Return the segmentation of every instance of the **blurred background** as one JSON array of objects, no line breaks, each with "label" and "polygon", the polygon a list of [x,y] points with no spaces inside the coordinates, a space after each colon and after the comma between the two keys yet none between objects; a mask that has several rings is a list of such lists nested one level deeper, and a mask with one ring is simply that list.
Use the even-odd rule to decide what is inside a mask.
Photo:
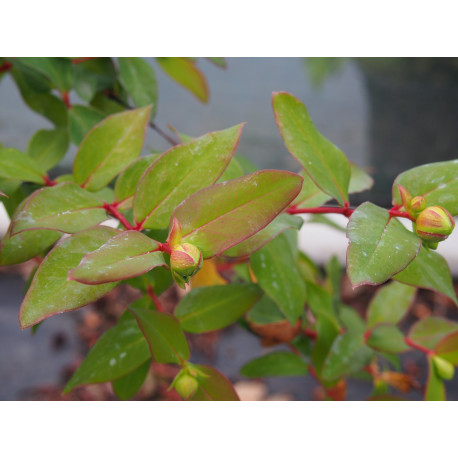
[{"label": "blurred background", "polygon": [[[376,179],[372,190],[353,196],[352,206],[368,200],[383,206],[391,205],[391,185],[397,174],[416,165],[458,158],[458,58],[227,58],[226,70],[199,59],[199,65],[207,79],[210,90],[210,101],[205,106],[157,69],[159,97],[156,122],[163,130],[169,124],[192,137],[247,121],[237,153],[247,156],[260,168],[299,169],[296,163],[286,150],[274,121],[271,105],[272,91],[288,91],[304,102],[317,127],[325,136],[342,149],[349,159],[367,170]],[[29,330],[20,331],[17,315],[25,287],[24,275],[32,267],[23,265],[19,268],[0,268],[0,400],[29,399],[57,399],[62,382],[81,360],[92,340],[105,325],[98,312],[109,301],[48,319],[33,337]],[[231,329],[194,342],[195,362],[206,362],[221,370],[233,381],[241,380],[238,370],[245,362],[263,353],[257,339],[239,328]],[[31,137],[37,130],[52,127],[47,120],[27,108],[9,75],[5,75],[0,84],[0,144],[25,151]],[[316,399],[315,382],[309,377],[276,378],[266,383],[238,383],[245,396],[253,398]],[[347,244],[345,235],[321,225],[311,224],[301,231],[300,246],[318,262],[326,262],[334,252],[343,261]],[[425,292],[411,310],[417,318],[431,312],[454,316],[454,310],[446,299]],[[441,247],[457,278],[458,274],[458,242],[456,234]],[[353,380],[348,386],[347,399],[365,399],[372,389],[368,383]],[[79,396],[85,399],[110,398],[109,388],[93,386]],[[146,147],[162,151],[170,146],[156,133],[152,131],[147,134]],[[150,393],[162,393],[161,378],[168,379],[167,368],[157,368],[159,376],[149,382]],[[343,284],[349,301],[367,302],[370,293],[359,287],[357,294]],[[66,156],[62,173],[69,173],[76,148],[72,147]],[[406,363],[415,370],[422,356],[410,352]],[[110,307],[125,307],[125,298],[112,294]],[[449,399],[458,399],[458,386],[450,381],[447,391]],[[408,396],[419,400],[421,395],[414,391]],[[4,230],[7,223],[3,214],[0,225]],[[72,94],[72,102],[77,103],[77,96]],[[306,243],[313,237],[313,247]]]}]

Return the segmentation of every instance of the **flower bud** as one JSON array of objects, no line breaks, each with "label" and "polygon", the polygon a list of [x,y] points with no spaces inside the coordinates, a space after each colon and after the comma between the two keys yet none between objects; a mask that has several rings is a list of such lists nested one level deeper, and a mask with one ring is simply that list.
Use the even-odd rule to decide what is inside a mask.
[{"label": "flower bud", "polygon": [[181,371],[174,380],[173,385],[175,389],[184,399],[188,399],[194,395],[198,388],[199,384],[195,377],[191,376],[189,373]]},{"label": "flower bud", "polygon": [[399,191],[402,203],[403,208],[404,206],[405,211],[409,211],[410,207],[410,202],[412,198],[411,194],[410,193],[406,188],[401,185],[397,185]]},{"label": "flower bud", "polygon": [[434,365],[438,376],[443,379],[447,380],[451,380],[453,378],[455,369],[453,365],[448,361],[438,356],[434,356],[433,359]]},{"label": "flower bud", "polygon": [[447,210],[439,206],[431,206],[422,211],[416,220],[416,226],[415,231],[419,237],[428,242],[436,243],[445,240],[452,232],[456,223],[453,218]]},{"label": "flower bud", "polygon": [[170,263],[172,274],[174,278],[180,287],[184,288],[186,283],[189,281],[190,277],[197,273],[201,269],[203,262],[202,254],[198,248],[191,244],[187,243],[184,243],[173,247],[170,257]]},{"label": "flower bud", "polygon": [[418,213],[422,211],[426,208],[426,199],[422,196],[416,196],[411,199],[410,203],[410,207],[411,209],[414,213]]}]

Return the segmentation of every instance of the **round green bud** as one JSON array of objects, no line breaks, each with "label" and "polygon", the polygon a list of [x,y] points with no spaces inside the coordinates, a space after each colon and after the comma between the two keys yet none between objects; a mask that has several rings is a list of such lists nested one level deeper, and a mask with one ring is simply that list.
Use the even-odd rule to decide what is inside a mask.
[{"label": "round green bud", "polygon": [[426,199],[422,196],[416,196],[411,199],[410,203],[410,207],[411,209],[414,213],[418,213],[422,211],[426,208]]},{"label": "round green bud", "polygon": [[184,288],[184,285],[188,282],[190,277],[194,275],[201,269],[203,262],[202,254],[198,248],[191,244],[187,243],[184,243],[173,247],[170,257],[170,265],[173,277],[177,282],[180,287]]},{"label": "round green bud", "polygon": [[450,380],[453,378],[455,369],[453,365],[448,361],[438,356],[434,356],[433,359],[434,365],[437,373],[439,377],[446,380]]},{"label": "round green bud", "polygon": [[438,206],[431,206],[422,211],[418,216],[416,220],[416,232],[419,237],[428,242],[436,243],[445,240],[452,232],[455,225],[455,221],[448,211],[442,207]]},{"label": "round green bud", "polygon": [[198,381],[193,377],[187,373],[180,372],[174,382],[174,387],[177,392],[185,399],[189,399],[190,397],[194,395],[198,388]]}]

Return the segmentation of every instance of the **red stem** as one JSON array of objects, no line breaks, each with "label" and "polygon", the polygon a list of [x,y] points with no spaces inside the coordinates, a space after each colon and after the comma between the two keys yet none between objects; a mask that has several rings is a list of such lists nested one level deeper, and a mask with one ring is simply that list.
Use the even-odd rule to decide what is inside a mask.
[{"label": "red stem", "polygon": [[52,180],[51,180],[46,174],[43,178],[46,186],[52,187],[50,186],[54,186],[58,183],[56,181]]},{"label": "red stem", "polygon": [[84,62],[95,59],[97,59],[100,57],[81,57],[79,58],[74,58],[70,61],[74,64],[84,63]]},{"label": "red stem", "polygon": [[304,329],[303,331],[304,335],[305,335],[311,339],[316,339],[318,336],[317,332],[311,329]]},{"label": "red stem", "polygon": [[[355,209],[352,209],[347,206],[341,207],[325,207],[303,208],[299,208],[292,206],[285,211],[290,214],[341,214],[347,217],[351,216]],[[415,221],[414,217],[413,219],[407,212],[400,211],[394,207],[388,210],[391,217],[402,217],[410,219],[411,221]]]},{"label": "red stem", "polygon": [[151,285],[148,285],[147,290],[147,292],[149,296],[152,300],[156,307],[159,312],[164,312],[164,308],[155,294],[153,289]]},{"label": "red stem", "polygon": [[135,230],[134,226],[131,225],[129,221],[125,218],[123,214],[117,210],[116,205],[112,204],[104,203],[103,207],[106,211],[119,220],[124,227],[129,230]]},{"label": "red stem", "polygon": [[67,92],[62,92],[61,95],[62,100],[66,106],[67,108],[71,108],[72,106],[70,102],[69,93]]},{"label": "red stem", "polygon": [[6,61],[1,65],[0,66],[0,73],[2,73],[8,71],[12,68],[12,64],[10,62]]},{"label": "red stem", "polygon": [[433,356],[435,354],[434,351],[428,348],[416,343],[409,338],[405,336],[404,341],[405,343],[411,347],[420,351],[424,353],[429,356]]},{"label": "red stem", "polygon": [[168,243],[158,243],[158,251],[160,251],[165,252],[170,255],[171,253],[171,249]]}]

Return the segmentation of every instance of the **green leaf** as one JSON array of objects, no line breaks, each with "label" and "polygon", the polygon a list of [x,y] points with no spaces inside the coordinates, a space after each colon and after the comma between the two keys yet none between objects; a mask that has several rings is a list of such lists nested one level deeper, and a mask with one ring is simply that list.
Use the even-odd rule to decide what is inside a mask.
[{"label": "green leaf", "polygon": [[434,353],[449,362],[455,365],[458,365],[458,330],[446,336],[437,343],[434,349]]},{"label": "green leaf", "polygon": [[[176,206],[193,193],[214,183],[227,167],[238,145],[241,135],[243,124],[223,130],[210,133],[188,143],[177,145],[164,153],[148,168],[139,182],[133,205],[135,222],[142,222],[144,228],[160,228],[167,227],[170,217]],[[151,189],[156,190],[152,194]]]},{"label": "green leaf", "polygon": [[432,357],[428,357],[428,378],[426,387],[425,392],[425,401],[446,401],[446,395],[444,383],[437,373],[434,362]]},{"label": "green leaf", "polygon": [[12,222],[11,234],[14,235],[24,230],[39,229],[51,229],[69,233],[74,233],[99,224],[107,219],[106,213],[102,207],[103,201],[93,194],[86,191],[73,183],[63,183],[52,187],[43,188],[30,195],[24,206],[17,214]]},{"label": "green leaf", "polygon": [[333,343],[329,353],[325,361],[322,374],[324,379],[331,380],[335,380],[358,371],[370,362],[373,352],[364,342],[363,334],[355,332],[347,332],[338,336]]},{"label": "green leaf", "polygon": [[153,118],[156,112],[157,102],[157,84],[154,70],[151,65],[141,58],[137,57],[123,57],[118,59],[119,69],[119,77],[122,85],[130,95],[136,107],[142,107],[152,105],[151,118]]},{"label": "green leaf", "polygon": [[93,191],[103,188],[120,172],[139,156],[141,151],[149,117],[150,107],[130,110],[107,117],[89,132],[81,144],[75,158],[73,172],[76,182],[87,189]]},{"label": "green leaf", "polygon": [[190,400],[195,401],[238,401],[239,398],[232,385],[226,377],[214,368],[204,365],[189,365],[197,372],[197,379],[199,383],[199,387],[197,391]]},{"label": "green leaf", "polygon": [[286,146],[290,153],[295,157],[318,187],[342,204],[348,201],[348,190],[351,172],[349,163],[343,152],[323,136],[315,127],[304,104],[292,95],[285,92],[273,93],[272,101],[276,122]]},{"label": "green leaf", "polygon": [[45,250],[54,244],[62,235],[60,232],[48,230],[35,230],[22,232],[12,237],[10,228],[0,243],[0,265],[9,265],[21,263],[31,259],[36,256],[41,254]]},{"label": "green leaf", "polygon": [[418,255],[404,270],[394,276],[393,279],[402,283],[439,292],[444,294],[453,300],[457,305],[458,303],[454,289],[450,269],[445,259],[438,253],[422,246]]},{"label": "green leaf", "polygon": [[130,307],[130,309],[134,315],[139,325],[149,344],[151,354],[156,362],[161,363],[174,363],[181,364],[182,361],[188,359],[190,355],[189,347],[185,336],[177,319],[167,314],[147,309]]},{"label": "green leaf", "polygon": [[125,107],[118,102],[109,97],[102,92],[99,92],[94,96],[90,102],[91,106],[99,110],[107,115],[110,115],[123,112],[125,111]]},{"label": "green leaf", "polygon": [[31,326],[55,314],[76,309],[96,300],[112,289],[117,284],[113,283],[95,286],[90,286],[68,280],[68,271],[77,266],[85,254],[98,248],[119,231],[105,226],[100,226],[76,234],[64,240],[55,246],[51,252],[44,258],[37,271],[21,306],[19,314],[20,324],[23,329]]},{"label": "green leaf", "polygon": [[128,400],[132,398],[136,394],[143,384],[145,380],[149,370],[151,363],[151,359],[148,359],[147,361],[130,373],[120,378],[113,381],[112,386],[113,390],[120,400]]},{"label": "green leaf", "polygon": [[448,335],[458,331],[458,323],[438,317],[430,316],[419,321],[414,324],[409,331],[408,337],[414,342],[432,350],[442,339]]},{"label": "green leaf", "polygon": [[344,304],[339,304],[339,317],[342,323],[344,328],[350,331],[360,332],[364,332],[366,329],[366,324],[357,311],[351,307]]},{"label": "green leaf", "polygon": [[348,224],[347,235],[350,240],[347,256],[347,269],[351,284],[355,287],[365,284],[377,285],[384,282],[405,268],[417,255],[421,246],[421,239],[415,234],[409,231],[395,218],[390,218],[389,212],[371,203],[367,202],[359,206],[353,213]]},{"label": "green leaf", "polygon": [[369,189],[373,187],[374,181],[371,176],[362,169],[355,164],[350,162],[351,172],[351,176],[349,186],[349,194],[358,193]]},{"label": "green leaf", "polygon": [[64,103],[58,98],[50,93],[37,91],[36,89],[30,85],[30,82],[24,74],[17,69],[16,65],[12,68],[11,73],[21,93],[21,95],[25,103],[33,110],[50,120],[55,125],[59,127],[68,125],[68,118],[67,109]]},{"label": "green leaf", "polygon": [[223,252],[258,232],[262,229],[289,205],[299,192],[302,180],[298,175],[290,172],[283,171],[265,170],[241,178],[211,186],[195,193],[178,206],[172,216],[178,220],[181,226],[183,237],[182,241],[193,244],[202,251],[204,258],[208,258]]},{"label": "green leaf", "polygon": [[406,313],[414,299],[416,292],[415,288],[396,282],[391,282],[391,283],[380,288],[369,304],[367,315],[367,321],[368,327],[372,327],[379,323],[386,323],[395,324],[399,322]]},{"label": "green leaf", "polygon": [[281,234],[266,245],[260,250],[252,255],[250,259],[251,266],[260,286],[270,298],[274,300],[280,309],[293,325],[302,313],[305,305],[306,295],[305,284],[297,270],[296,263],[284,234]]},{"label": "green leaf", "polygon": [[250,322],[261,325],[281,322],[285,321],[286,317],[284,315],[280,310],[277,304],[271,299],[267,295],[263,295],[261,299],[249,310],[247,314],[247,318]]},{"label": "green leaf", "polygon": [[404,343],[404,336],[400,330],[393,324],[383,324],[378,325],[372,329],[369,337],[366,343],[375,350],[388,353],[393,353],[395,354],[405,352],[410,350],[409,346]]},{"label": "green leaf", "polygon": [[140,158],[135,161],[119,175],[116,181],[114,190],[115,202],[122,203],[118,208],[128,208],[132,206],[133,197],[136,191],[140,179],[147,168],[157,158],[157,154],[151,154]]},{"label": "green leaf", "polygon": [[308,369],[307,365],[301,357],[291,352],[273,352],[255,359],[249,362],[242,367],[240,371],[240,374],[246,377],[251,377],[258,378],[278,376],[296,376],[305,375],[308,373]]},{"label": "green leaf", "polygon": [[224,57],[206,57],[207,61],[208,60],[217,66],[222,68],[226,68],[227,67],[227,63]]},{"label": "green leaf", "polygon": [[101,336],[92,348],[64,389],[64,393],[68,393],[76,387],[80,385],[105,382],[121,378],[129,374],[134,370],[140,367],[146,362],[150,360],[149,348],[145,339],[135,320],[131,320],[120,323],[114,326]]},{"label": "green leaf", "polygon": [[206,80],[204,76],[194,63],[186,58],[178,57],[164,57],[162,58],[157,58],[157,61],[164,72],[170,77],[183,87],[188,90],[200,100],[205,103],[208,101],[209,96],[209,92]]},{"label": "green leaf", "polygon": [[231,284],[227,285],[221,285],[199,288],[191,290],[179,303],[175,311],[175,315],[180,321],[181,326],[185,331],[193,333],[198,333],[211,331],[223,328],[231,324],[249,310],[259,299],[263,294],[260,288],[254,284]]},{"label": "green leaf", "polygon": [[100,111],[87,106],[77,105],[73,105],[69,111],[70,129],[70,137],[73,143],[78,147],[82,141],[93,127],[102,121],[106,116]]},{"label": "green leaf", "polygon": [[264,246],[268,242],[288,229],[300,229],[303,223],[303,219],[292,215],[284,214],[280,214],[269,224],[264,229],[221,254],[222,256],[233,257],[240,257],[247,256],[255,252]]},{"label": "green leaf", "polygon": [[73,67],[70,59],[59,57],[22,57],[17,59],[24,64],[29,66],[40,72],[51,80],[61,92],[67,92],[72,88],[73,80]]},{"label": "green leaf", "polygon": [[340,328],[334,319],[325,314],[317,315],[316,326],[316,331],[318,336],[315,342],[312,354],[312,361],[315,369],[319,377],[321,377],[324,363],[333,345],[333,343],[339,335]]},{"label": "green leaf", "polygon": [[296,198],[293,203],[294,206],[308,208],[320,206],[332,199],[332,197],[322,191],[307,174],[304,170],[299,175],[304,178],[303,184],[301,190],[299,194]]},{"label": "green leaf", "polygon": [[39,165],[35,159],[14,148],[2,148],[0,145],[0,178],[27,181],[40,184],[44,184],[45,182],[44,177],[46,174],[43,168]]},{"label": "green leaf", "polygon": [[445,208],[454,216],[458,215],[458,159],[455,160],[432,163],[413,168],[400,174],[395,180],[393,186],[393,203],[396,205],[402,205],[402,203],[397,184],[403,185],[413,196],[417,196],[421,195],[425,197],[427,206],[439,205]]},{"label": "green leaf", "polygon": [[242,177],[244,175],[244,171],[242,166],[239,162],[234,156],[229,163],[226,169],[219,179],[218,183],[231,180]]},{"label": "green leaf", "polygon": [[69,135],[67,129],[61,128],[53,130],[39,130],[31,139],[27,148],[27,154],[35,160],[43,170],[49,170],[58,164],[65,155],[69,145]]},{"label": "green leaf", "polygon": [[166,265],[162,252],[156,251],[158,248],[158,243],[147,236],[138,231],[133,230],[129,231],[124,231],[116,235],[105,243],[95,251],[85,255],[78,266],[69,272],[69,279],[90,285],[94,285],[121,280],[138,276],[143,274],[156,267]]},{"label": "green leaf", "polygon": [[99,58],[79,63],[74,66],[74,87],[78,95],[86,102],[90,102],[98,92],[108,89],[114,86],[116,79],[116,72],[112,60],[109,58]]}]

